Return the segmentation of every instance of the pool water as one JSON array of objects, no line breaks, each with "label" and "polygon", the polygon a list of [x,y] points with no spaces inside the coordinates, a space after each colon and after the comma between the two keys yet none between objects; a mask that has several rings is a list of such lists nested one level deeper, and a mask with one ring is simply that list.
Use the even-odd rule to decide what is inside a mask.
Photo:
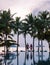
[{"label": "pool water", "polygon": [[[39,65],[40,64],[40,65],[45,65],[43,63],[46,63],[47,62],[47,63],[50,63],[50,53],[49,52],[34,52],[34,53],[33,52],[18,52],[18,55],[17,55],[17,52],[11,52],[11,53],[9,53],[8,55],[5,55],[5,56],[4,55],[0,55],[0,65]],[[41,62],[39,63],[39,61]],[[41,63],[41,64],[40,63]]]}]

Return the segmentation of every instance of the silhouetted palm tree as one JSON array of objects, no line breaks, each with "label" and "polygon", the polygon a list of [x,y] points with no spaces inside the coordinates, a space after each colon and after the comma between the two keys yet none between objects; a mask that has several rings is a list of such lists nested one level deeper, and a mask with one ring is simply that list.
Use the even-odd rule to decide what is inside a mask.
[{"label": "silhouetted palm tree", "polygon": [[28,32],[28,24],[24,22],[25,23],[22,22],[21,30],[24,35],[25,43],[25,51],[26,49],[26,35]]},{"label": "silhouetted palm tree", "polygon": [[[5,35],[4,38],[4,42],[6,42],[5,45],[8,45],[7,44],[7,42],[6,43],[7,39],[8,36],[11,32],[11,28],[10,23],[12,22],[13,18],[12,18],[10,10],[6,11],[5,9],[4,11],[0,11],[0,23],[1,27],[0,25],[1,33],[2,31],[3,35]],[[8,49],[7,46],[6,47],[7,49],[6,50]]]},{"label": "silhouetted palm tree", "polygon": [[[42,11],[44,12],[40,12],[38,16],[39,20],[40,25],[39,23],[40,29],[39,27],[40,31],[40,34],[41,38],[40,36],[41,40],[41,45],[43,46],[42,40],[44,39],[44,34],[47,30],[49,26],[48,27],[50,18],[49,13],[48,11]],[[43,52],[43,47],[42,50]]]},{"label": "silhouetted palm tree", "polygon": [[28,16],[27,14],[27,18],[25,18],[26,23],[27,21],[28,27],[28,32],[33,38],[33,51],[34,49],[34,37],[36,33],[36,29],[35,24],[34,26],[35,21],[32,15],[33,14],[29,14]]},{"label": "silhouetted palm tree", "polygon": [[18,51],[19,41],[19,36],[20,26],[21,22],[20,21],[20,17],[15,17],[17,18],[13,21],[12,22],[12,27],[13,25],[12,29],[13,29],[15,34],[17,34],[17,53],[18,55]]}]

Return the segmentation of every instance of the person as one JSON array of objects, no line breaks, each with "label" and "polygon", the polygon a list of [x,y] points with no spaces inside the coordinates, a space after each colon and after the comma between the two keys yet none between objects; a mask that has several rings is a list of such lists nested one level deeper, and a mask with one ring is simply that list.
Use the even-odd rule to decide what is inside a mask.
[{"label": "person", "polygon": [[32,44],[30,44],[30,49],[32,52]]},{"label": "person", "polygon": [[26,47],[26,51],[29,50],[29,46],[27,42]]}]

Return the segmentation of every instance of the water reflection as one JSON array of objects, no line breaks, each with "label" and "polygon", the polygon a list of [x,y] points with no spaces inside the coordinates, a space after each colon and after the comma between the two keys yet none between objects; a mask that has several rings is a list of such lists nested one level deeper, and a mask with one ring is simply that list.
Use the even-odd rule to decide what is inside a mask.
[{"label": "water reflection", "polygon": [[42,60],[41,61],[43,60],[43,55],[44,57],[43,52],[38,52],[38,61]]},{"label": "water reflection", "polygon": [[5,65],[13,65],[13,60],[16,59],[16,55],[13,53],[9,53],[4,56],[4,61]]},{"label": "water reflection", "polygon": [[0,65],[2,65],[2,59],[0,59]]},{"label": "water reflection", "polygon": [[39,65],[50,65],[50,61],[40,61],[36,64]]},{"label": "water reflection", "polygon": [[[48,62],[49,58],[49,57],[48,53],[50,52],[38,52],[40,53],[36,52],[32,53],[34,52],[25,52],[25,56],[24,63],[23,65],[29,65],[27,64],[31,65],[45,65],[42,63],[46,62]],[[48,55],[48,56],[47,57],[47,55]],[[37,60],[37,58],[38,58],[38,59]],[[43,62],[43,61],[44,61],[45,62]],[[50,64],[50,61],[49,62]],[[29,63],[28,64],[28,62],[29,62]],[[41,63],[42,64],[40,64],[40,63]]]},{"label": "water reflection", "polygon": [[29,53],[27,52],[25,52],[26,56],[26,59],[29,60]]},{"label": "water reflection", "polygon": [[26,51],[25,53],[24,64],[22,65],[26,65]]},{"label": "water reflection", "polygon": [[11,53],[4,55],[0,55],[0,65],[50,65],[50,53],[48,52],[19,52],[18,56],[16,52],[15,53]]},{"label": "water reflection", "polygon": [[[9,54],[1,55],[0,56],[0,65],[13,65],[13,60],[16,59],[16,54],[12,53],[7,53]],[[2,57],[2,58],[1,59],[1,57]]]},{"label": "water reflection", "polygon": [[[38,57],[38,62],[36,62],[33,56],[33,52],[28,52],[26,53],[25,51],[25,55],[24,64],[22,65],[28,65],[27,63],[29,62],[29,65],[45,65],[50,65],[50,58],[49,60],[50,53],[49,52],[39,52],[39,55],[37,55]],[[49,54],[48,58],[44,59],[44,57],[47,57],[43,54],[48,54],[49,53]],[[35,51],[35,53],[36,53],[36,52]],[[28,57],[29,57],[29,58],[28,59]],[[34,59],[34,60],[33,61],[33,59]]]},{"label": "water reflection", "polygon": [[32,60],[33,55],[31,51],[30,54],[30,59]]},{"label": "water reflection", "polygon": [[17,52],[17,65],[19,65],[19,54]]},{"label": "water reflection", "polygon": [[25,52],[24,64],[22,65],[29,65],[27,64],[32,65],[33,65],[33,61],[34,63],[33,58],[33,52]]}]

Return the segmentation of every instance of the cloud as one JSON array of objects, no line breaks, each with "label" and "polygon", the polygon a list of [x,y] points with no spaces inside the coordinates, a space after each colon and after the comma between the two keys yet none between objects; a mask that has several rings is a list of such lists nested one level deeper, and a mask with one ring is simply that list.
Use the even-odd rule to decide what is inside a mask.
[{"label": "cloud", "polygon": [[50,0],[0,0],[0,9],[9,9],[10,8],[12,13],[15,13],[16,11],[17,15],[18,16],[22,16],[20,17],[25,18],[23,17],[31,12],[33,12],[33,14],[34,14],[39,11],[42,10],[46,9],[50,9],[49,4],[50,6]]},{"label": "cloud", "polygon": [[18,0],[0,0],[0,9],[6,9],[11,8],[11,6],[18,3]]},{"label": "cloud", "polygon": [[31,12],[32,12],[32,10],[36,8],[38,4],[42,5],[40,3],[44,2],[41,0],[22,0],[21,2],[21,0],[17,3],[19,4],[15,4],[11,7],[12,13],[15,12],[17,12],[17,15],[22,17],[22,18],[26,17],[24,16],[28,14]]},{"label": "cloud", "polygon": [[33,6],[33,8],[37,6],[36,5],[42,1],[43,0],[0,0],[0,9],[5,9],[3,8],[7,9],[12,7],[12,8],[16,7],[17,8],[29,8]]},{"label": "cloud", "polygon": [[32,10],[33,15],[37,15],[39,11],[46,11],[44,10],[50,11],[50,0],[45,0],[47,1],[44,1],[41,5],[36,7],[36,8]]}]

